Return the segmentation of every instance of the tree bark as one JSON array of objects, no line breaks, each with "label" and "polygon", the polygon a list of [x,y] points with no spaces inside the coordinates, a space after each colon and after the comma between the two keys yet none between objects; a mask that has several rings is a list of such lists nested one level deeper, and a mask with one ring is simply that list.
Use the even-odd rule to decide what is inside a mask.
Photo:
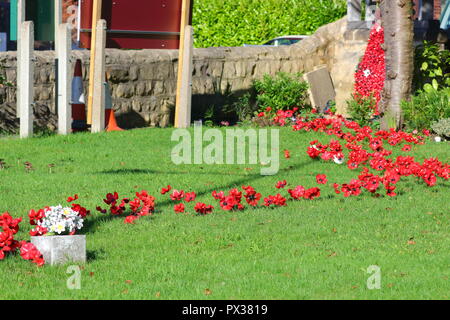
[{"label": "tree bark", "polygon": [[382,25],[384,29],[385,37],[386,76],[385,83],[381,98],[381,109],[383,116],[381,123],[381,128],[386,129],[390,128],[399,129],[402,125],[402,118],[401,101],[410,99],[412,87],[414,47],[413,46],[413,8],[411,0],[381,0],[380,4],[382,12]]}]

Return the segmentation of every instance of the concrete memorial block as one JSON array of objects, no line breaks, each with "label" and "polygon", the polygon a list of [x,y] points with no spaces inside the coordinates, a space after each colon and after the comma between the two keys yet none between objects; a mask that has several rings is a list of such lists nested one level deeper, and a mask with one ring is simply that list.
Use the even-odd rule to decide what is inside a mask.
[{"label": "concrete memorial block", "polygon": [[52,265],[63,264],[70,262],[82,263],[86,262],[86,235],[60,235],[58,236],[37,236],[31,237],[31,241],[42,254],[46,264]]},{"label": "concrete memorial block", "polygon": [[330,101],[334,101],[336,96],[333,83],[330,75],[328,71],[326,66],[319,66],[318,68],[304,75],[304,79],[309,85],[308,92],[309,96],[312,106],[322,112]]}]

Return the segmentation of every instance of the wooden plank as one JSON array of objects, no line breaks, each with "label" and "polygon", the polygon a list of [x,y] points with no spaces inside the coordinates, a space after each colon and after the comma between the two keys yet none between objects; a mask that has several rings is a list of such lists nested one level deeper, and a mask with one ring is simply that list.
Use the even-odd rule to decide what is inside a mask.
[{"label": "wooden plank", "polygon": [[[96,56],[96,50],[95,46],[97,42],[96,37],[97,39],[97,33],[98,27],[92,28],[91,45],[90,64],[89,77],[88,100],[88,104],[87,123],[92,124],[93,101],[94,85],[94,75]],[[102,5],[102,0],[93,0],[92,26],[96,26],[101,17]]]},{"label": "wooden plank", "polygon": [[92,121],[91,132],[102,132],[105,128],[105,88],[104,84],[105,74],[105,58],[106,36],[106,27],[107,25],[105,20],[99,20],[97,24],[96,32],[95,57],[94,65],[95,65],[93,77],[93,84],[92,117]]},{"label": "wooden plank", "polygon": [[54,0],[54,30],[55,35],[54,38],[55,52],[58,52],[58,46],[59,40],[60,40],[58,36],[59,28],[60,24],[62,24],[62,0]]},{"label": "wooden plank", "polygon": [[[21,83],[21,77],[22,73],[20,67],[19,60],[20,62],[21,47],[20,30],[19,30],[22,24],[25,20],[25,0],[16,0],[17,10],[17,36],[16,34],[17,40],[17,66],[16,83]],[[21,94],[20,86],[17,86],[16,91],[16,114],[17,118],[20,118]]]},{"label": "wooden plank", "polygon": [[54,38],[57,39],[58,45],[57,58],[58,56],[58,134],[67,134],[71,133],[72,113],[71,100],[70,102],[71,94],[71,80],[72,82],[70,57],[71,51],[71,30],[68,24],[59,24],[58,31]]},{"label": "wooden plank", "polygon": [[192,87],[192,80],[193,58],[193,26],[185,26],[184,49],[183,60],[181,68],[181,83],[179,101],[179,115],[177,120],[178,122],[176,126],[178,128],[187,128],[190,126],[191,118]]},{"label": "wooden plank", "polygon": [[182,7],[180,29],[180,37],[179,56],[178,63],[177,86],[176,100],[175,121],[175,127],[178,127],[178,121],[181,110],[180,111],[181,106],[180,104],[182,80],[182,70],[184,53],[185,33],[185,29],[189,22],[189,16],[191,8],[190,9],[191,4],[191,0],[182,0]]},{"label": "wooden plank", "polygon": [[33,85],[34,79],[34,65],[33,61],[34,43],[34,25],[32,21],[29,21],[20,23],[19,38],[21,43],[20,48],[21,49],[20,56],[20,60],[18,61],[22,75],[18,84],[21,89],[20,110],[20,138],[26,138],[33,135],[33,107],[34,89]]}]

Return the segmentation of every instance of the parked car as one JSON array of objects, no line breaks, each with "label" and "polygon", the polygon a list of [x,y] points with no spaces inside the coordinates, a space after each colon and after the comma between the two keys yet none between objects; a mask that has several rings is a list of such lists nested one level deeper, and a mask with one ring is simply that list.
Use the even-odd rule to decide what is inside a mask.
[{"label": "parked car", "polygon": [[286,35],[288,36],[283,36],[275,38],[266,42],[261,45],[254,45],[244,44],[244,46],[274,46],[287,45],[291,45],[296,43],[306,38],[308,38],[308,36],[304,35]]}]

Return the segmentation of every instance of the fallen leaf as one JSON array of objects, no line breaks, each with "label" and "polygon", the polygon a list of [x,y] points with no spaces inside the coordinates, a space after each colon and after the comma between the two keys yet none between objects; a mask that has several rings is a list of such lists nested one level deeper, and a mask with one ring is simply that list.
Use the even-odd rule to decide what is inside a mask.
[{"label": "fallen leaf", "polygon": [[336,252],[332,252],[332,253],[327,256],[329,257],[333,257],[337,255]]},{"label": "fallen leaf", "polygon": [[91,277],[95,276],[94,275],[94,272],[90,272],[89,275]]},{"label": "fallen leaf", "polygon": [[124,294],[128,294],[129,290],[128,292],[128,289],[126,289],[121,292]]},{"label": "fallen leaf", "polygon": [[351,287],[353,288],[351,289],[356,289],[360,287],[355,285]]},{"label": "fallen leaf", "polygon": [[132,280],[126,280],[125,283],[130,284],[132,283]]},{"label": "fallen leaf", "polygon": [[159,293],[161,292],[156,292],[155,296],[158,298],[159,298],[161,294]]},{"label": "fallen leaf", "polygon": [[207,287],[204,291],[204,294],[208,296],[212,294],[212,291],[209,289]]},{"label": "fallen leaf", "polygon": [[387,284],[388,289],[389,288],[392,288],[394,284],[392,283],[391,283]]},{"label": "fallen leaf", "polygon": [[336,230],[338,229],[334,228],[333,227],[332,232],[336,233],[338,231]]},{"label": "fallen leaf", "polygon": [[425,214],[429,215],[433,215],[433,213],[431,212],[426,212]]}]

